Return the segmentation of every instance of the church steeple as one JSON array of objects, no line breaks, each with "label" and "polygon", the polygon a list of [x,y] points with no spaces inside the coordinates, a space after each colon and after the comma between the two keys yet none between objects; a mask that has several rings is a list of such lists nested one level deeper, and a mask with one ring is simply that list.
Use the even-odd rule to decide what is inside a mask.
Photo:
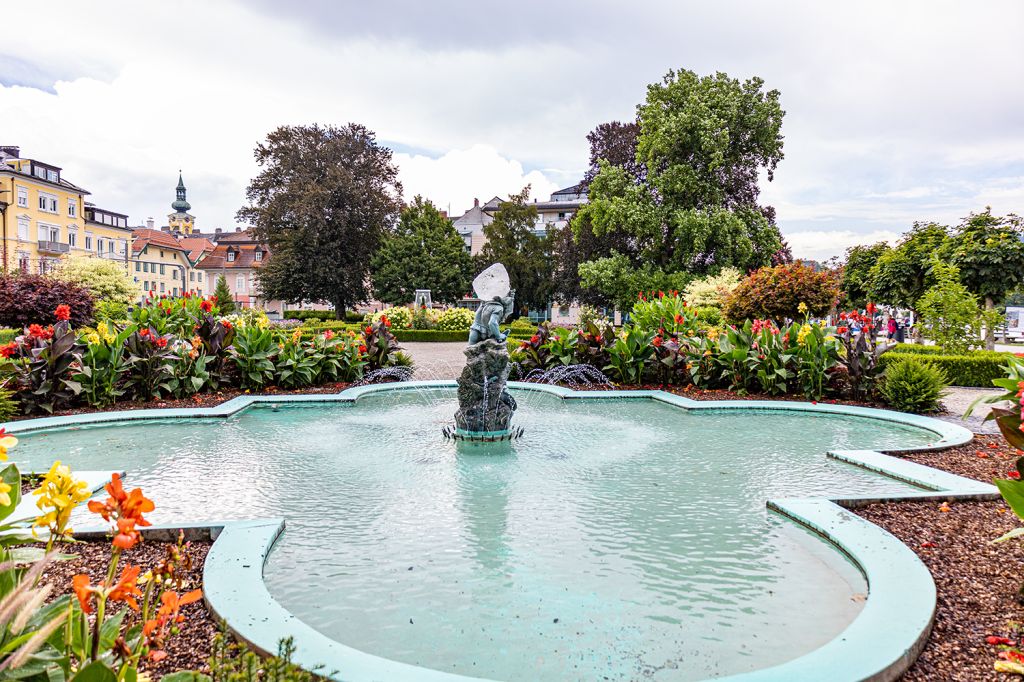
[{"label": "church steeple", "polygon": [[179,180],[176,189],[176,199],[171,206],[175,211],[183,213],[187,212],[192,208],[186,199],[186,188],[183,182],[181,171],[179,171]]}]

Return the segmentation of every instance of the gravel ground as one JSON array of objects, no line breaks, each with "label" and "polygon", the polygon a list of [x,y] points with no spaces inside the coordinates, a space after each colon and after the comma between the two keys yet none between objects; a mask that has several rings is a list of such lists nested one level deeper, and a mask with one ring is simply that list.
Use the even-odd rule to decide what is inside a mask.
[{"label": "gravel ground", "polygon": [[[181,612],[185,617],[178,634],[169,638],[165,649],[169,656],[158,663],[144,662],[140,668],[148,673],[153,680],[163,675],[180,670],[194,670],[209,672],[208,660],[211,652],[211,643],[218,628],[202,601],[184,606]],[[94,584],[105,578],[110,557],[110,544],[106,542],[79,542],[61,547],[62,551],[76,555],[73,559],[52,563],[44,573],[41,582],[54,585],[54,595],[72,595],[71,580],[75,574],[86,573]],[[143,574],[165,558],[170,544],[152,541],[144,541],[122,556],[118,572],[128,565],[141,565]],[[190,543],[187,554],[193,566],[184,573],[186,580],[182,592],[201,587],[201,579],[204,562],[210,545],[206,543]],[[129,611],[129,623],[134,616],[134,612]]]},{"label": "gravel ground", "polygon": [[[856,510],[858,514],[886,529],[910,547],[932,572],[938,591],[938,604],[934,628],[921,656],[902,678],[905,682],[967,681],[1016,679],[1020,677],[995,673],[993,667],[1001,647],[987,644],[986,637],[1009,637],[1019,644],[1024,631],[1018,633],[1012,623],[1024,621],[1024,608],[1018,600],[1018,591],[1024,583],[1024,543],[1016,541],[995,545],[990,541],[1021,524],[1001,501],[988,502],[916,502],[882,503]],[[1018,453],[1005,445],[1000,437],[980,435],[970,444],[941,452],[908,454],[907,459],[986,482],[1011,470]]]}]

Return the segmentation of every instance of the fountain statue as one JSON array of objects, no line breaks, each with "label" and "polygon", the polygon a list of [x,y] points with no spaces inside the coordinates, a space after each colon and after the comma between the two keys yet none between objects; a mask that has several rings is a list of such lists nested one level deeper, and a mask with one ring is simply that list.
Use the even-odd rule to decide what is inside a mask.
[{"label": "fountain statue", "polygon": [[502,264],[496,262],[479,274],[473,282],[474,293],[482,300],[469,334],[468,345],[465,351],[467,362],[458,381],[458,399],[460,407],[455,416],[456,428],[447,434],[457,439],[473,441],[496,441],[509,440],[518,434],[509,425],[517,404],[505,387],[509,371],[509,358],[506,344],[507,332],[503,332],[499,325],[512,313],[515,291],[511,290],[508,272]]}]

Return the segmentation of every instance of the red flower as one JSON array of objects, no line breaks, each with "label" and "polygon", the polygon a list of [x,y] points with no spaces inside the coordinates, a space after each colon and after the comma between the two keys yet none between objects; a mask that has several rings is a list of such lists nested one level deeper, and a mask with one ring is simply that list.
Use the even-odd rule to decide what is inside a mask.
[{"label": "red flower", "polygon": [[156,345],[160,348],[162,348],[166,347],[168,342],[166,338],[160,337],[155,340]]},{"label": "red flower", "polygon": [[71,311],[69,306],[65,304],[61,304],[56,307],[55,314],[57,320],[61,321],[65,321],[69,320],[71,315]]}]

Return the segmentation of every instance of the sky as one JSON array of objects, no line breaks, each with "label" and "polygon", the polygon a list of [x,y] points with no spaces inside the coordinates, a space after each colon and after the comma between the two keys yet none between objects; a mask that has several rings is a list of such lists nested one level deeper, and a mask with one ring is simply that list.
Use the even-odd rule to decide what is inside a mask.
[{"label": "sky", "polygon": [[722,71],[742,80],[756,75],[781,93],[785,157],[771,182],[762,182],[762,202],[776,206],[779,225],[796,257],[821,259],[840,254],[850,245],[896,239],[918,219],[954,225],[971,211],[1024,212],[1024,4],[1016,0],[953,1],[775,2],[613,2],[600,0],[477,2],[394,0],[389,2],[177,0],[173,2],[39,0],[4,6],[5,30],[0,46],[0,145],[20,145],[23,155],[61,166],[67,179],[89,190],[96,205],[129,214],[133,225],[151,216],[164,225],[181,168],[200,229],[232,228],[249,179],[258,172],[251,152],[278,125],[359,122],[376,132],[378,141],[394,150],[406,199],[420,193],[454,216],[494,195],[505,196],[530,184],[537,199],[578,181],[588,162],[587,132],[603,121],[632,119],[647,87],[675,68],[706,74]]}]

